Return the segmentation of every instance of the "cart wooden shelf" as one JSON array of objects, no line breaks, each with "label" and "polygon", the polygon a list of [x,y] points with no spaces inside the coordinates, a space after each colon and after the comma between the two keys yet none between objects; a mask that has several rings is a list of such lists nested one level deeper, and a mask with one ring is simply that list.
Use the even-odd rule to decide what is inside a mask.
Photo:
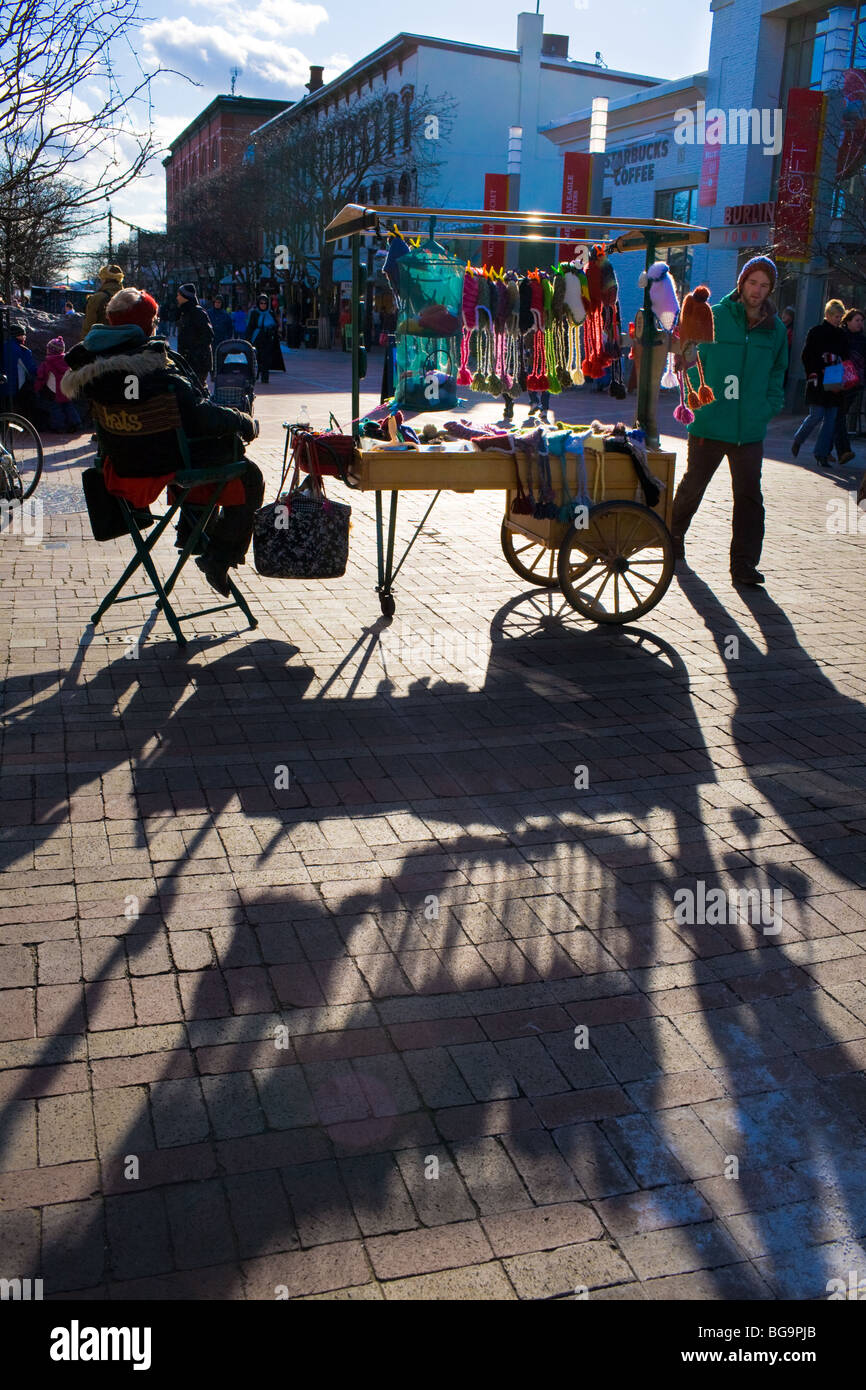
[{"label": "cart wooden shelf", "polygon": [[[638,619],[658,603],[670,583],[674,567],[673,544],[669,529],[673,499],[675,455],[659,450],[655,411],[659,383],[652,378],[656,334],[648,286],[645,290],[637,417],[648,445],[647,460],[651,474],[664,485],[657,506],[647,507],[630,456],[606,450],[599,435],[582,435],[590,507],[577,508],[572,522],[513,513],[511,508],[516,494],[515,454],[494,451],[454,452],[443,450],[357,449],[347,480],[352,487],[375,493],[379,600],[386,617],[396,611],[392,585],[442,491],[502,491],[507,495],[500,539],[507,562],[522,579],[541,587],[560,586],[567,601],[580,613],[598,623],[623,623]],[[498,241],[605,241],[610,252],[644,251],[647,268],[664,248],[707,242],[707,229],[653,219],[630,222],[580,214],[567,220],[562,213],[496,212],[496,221],[505,224]],[[365,279],[360,266],[360,237],[394,222],[435,223],[440,240],[483,236],[484,212],[479,210],[388,207],[348,204],[325,229],[326,242],[350,239],[352,256],[352,420],[357,445],[361,380],[367,366],[361,331]],[[394,556],[398,496],[401,490],[433,492],[432,499],[396,566]],[[578,495],[578,454],[566,455],[566,487],[571,498]],[[551,459],[554,494],[565,505],[558,459]],[[391,493],[386,532],[382,495]]]}]

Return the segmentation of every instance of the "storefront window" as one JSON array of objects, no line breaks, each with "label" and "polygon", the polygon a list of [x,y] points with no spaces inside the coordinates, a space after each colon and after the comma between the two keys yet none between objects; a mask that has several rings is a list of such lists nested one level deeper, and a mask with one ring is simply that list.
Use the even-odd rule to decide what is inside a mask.
[{"label": "storefront window", "polygon": [[[695,187],[657,191],[655,198],[655,218],[663,221],[683,223],[698,223],[697,210],[698,189]],[[690,247],[670,248],[667,258],[678,292],[682,296],[690,290],[691,284],[693,256]]]}]

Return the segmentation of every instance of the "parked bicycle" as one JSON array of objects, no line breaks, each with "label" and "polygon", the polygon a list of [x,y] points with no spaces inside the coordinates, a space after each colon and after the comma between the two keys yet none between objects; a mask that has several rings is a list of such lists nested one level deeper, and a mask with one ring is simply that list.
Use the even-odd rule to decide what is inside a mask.
[{"label": "parked bicycle", "polygon": [[38,432],[29,420],[15,412],[0,412],[0,500],[21,503],[33,495],[40,480],[43,469],[43,446]]}]

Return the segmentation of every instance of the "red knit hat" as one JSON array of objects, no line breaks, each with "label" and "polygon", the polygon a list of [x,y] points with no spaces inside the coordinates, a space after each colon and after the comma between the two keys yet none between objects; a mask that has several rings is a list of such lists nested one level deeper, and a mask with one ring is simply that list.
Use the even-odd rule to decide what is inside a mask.
[{"label": "red knit hat", "polygon": [[140,291],[132,287],[127,287],[113,296],[106,307],[106,317],[111,326],[130,324],[138,325],[149,336],[159,312],[159,305],[148,293]]}]

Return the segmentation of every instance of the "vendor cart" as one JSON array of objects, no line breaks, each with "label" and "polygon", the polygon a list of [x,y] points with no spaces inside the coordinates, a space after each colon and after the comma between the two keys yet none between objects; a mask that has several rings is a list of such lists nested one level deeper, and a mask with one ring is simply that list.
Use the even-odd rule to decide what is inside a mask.
[{"label": "vendor cart", "polygon": [[[500,539],[506,561],[521,578],[540,587],[559,587],[572,608],[594,622],[620,624],[639,619],[660,601],[671,581],[675,560],[670,531],[675,455],[659,451],[655,409],[658,387],[654,371],[659,345],[667,341],[656,326],[647,286],[645,292],[636,421],[646,437],[648,469],[664,485],[657,506],[646,506],[627,452],[612,452],[601,436],[575,431],[576,447],[558,460],[563,496],[577,496],[582,460],[591,506],[575,523],[514,513],[512,506],[519,485],[533,487],[516,455],[506,451],[457,452],[432,446],[398,451],[359,437],[360,383],[366,373],[366,351],[361,337],[366,276],[360,262],[360,237],[381,232],[384,220],[429,227],[440,240],[481,238],[485,214],[478,211],[349,205],[325,229],[326,242],[350,238],[352,257],[352,418],[356,449],[345,479],[354,488],[375,492],[379,599],[383,615],[395,613],[393,584],[442,491],[502,490],[507,498]],[[607,254],[644,250],[648,268],[663,248],[707,242],[708,231],[690,225],[653,220],[622,221],[584,216],[575,224],[558,214],[496,212],[497,241],[554,242],[586,238],[605,243]],[[400,558],[394,556],[398,499],[400,491],[432,491],[434,496]],[[382,498],[385,492],[391,493],[386,527]]]}]

